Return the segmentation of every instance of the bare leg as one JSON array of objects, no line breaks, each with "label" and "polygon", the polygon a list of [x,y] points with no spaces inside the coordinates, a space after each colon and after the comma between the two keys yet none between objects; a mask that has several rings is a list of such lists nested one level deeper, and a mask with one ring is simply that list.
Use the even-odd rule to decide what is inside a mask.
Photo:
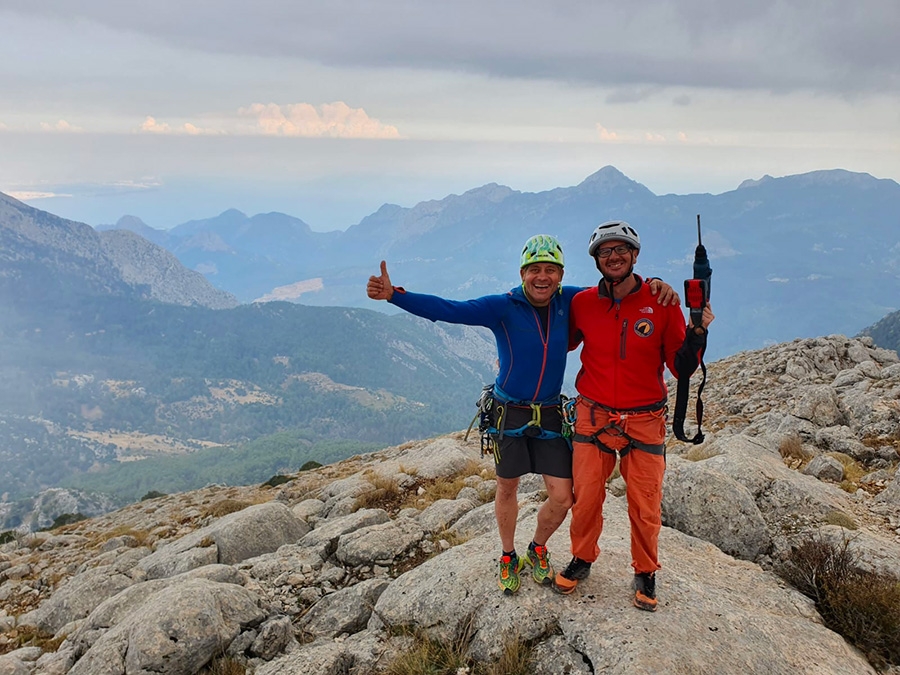
[{"label": "bare leg", "polygon": [[541,507],[538,513],[537,525],[534,537],[534,542],[539,545],[545,545],[550,536],[556,531],[565,518],[573,503],[572,480],[547,475],[543,475],[548,494],[548,498]]},{"label": "bare leg", "polygon": [[517,491],[520,478],[505,478],[497,477],[497,489],[495,497],[495,514],[503,551],[512,551],[515,546],[515,533],[518,510]]}]

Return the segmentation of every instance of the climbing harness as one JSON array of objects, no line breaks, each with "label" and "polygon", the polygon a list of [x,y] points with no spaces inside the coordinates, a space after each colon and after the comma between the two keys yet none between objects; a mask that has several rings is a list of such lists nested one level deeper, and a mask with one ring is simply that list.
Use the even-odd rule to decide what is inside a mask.
[{"label": "climbing harness", "polygon": [[[498,464],[500,459],[499,443],[505,436],[514,437],[525,437],[545,440],[559,438],[570,438],[573,426],[569,425],[567,434],[567,425],[563,406],[571,400],[564,396],[557,396],[541,402],[520,401],[512,399],[495,384],[483,386],[482,392],[476,404],[478,411],[467,429],[466,440],[477,419],[479,423],[478,429],[481,436],[481,456],[492,454]],[[543,408],[556,408],[560,413],[562,420],[562,432],[556,432],[542,427]],[[510,408],[531,410],[531,419],[519,427],[512,429],[506,427],[509,415]]]},{"label": "climbing harness", "polygon": [[[572,437],[572,441],[593,444],[602,452],[610,454],[617,454],[623,458],[633,447],[652,454],[665,456],[665,443],[657,444],[648,444],[635,439],[627,433],[626,429],[628,418],[644,415],[651,415],[659,417],[666,415],[666,400],[647,406],[626,410],[617,410],[581,395],[578,398],[590,406],[591,425],[594,425],[594,414],[596,409],[601,409],[609,415],[609,420],[607,424],[590,435],[574,433]],[[627,441],[626,445],[618,451],[606,445],[598,438],[603,434],[621,437]]]}]

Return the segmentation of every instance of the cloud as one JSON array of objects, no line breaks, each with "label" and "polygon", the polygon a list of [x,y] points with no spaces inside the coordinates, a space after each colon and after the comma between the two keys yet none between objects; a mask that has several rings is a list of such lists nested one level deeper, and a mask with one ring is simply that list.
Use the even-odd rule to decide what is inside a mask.
[{"label": "cloud", "polygon": [[62,119],[54,124],[50,124],[45,122],[40,122],[40,128],[45,131],[69,133],[83,132],[82,128],[73,125]]},{"label": "cloud", "polygon": [[167,123],[157,121],[153,116],[147,116],[144,122],[140,125],[139,130],[141,132],[159,134],[176,134],[199,135],[221,135],[226,133],[220,130],[199,127],[191,123],[185,123],[180,127],[172,127]]},{"label": "cloud", "polygon": [[0,122],[0,131],[6,130],[9,128],[2,122]]},{"label": "cloud", "polygon": [[606,86],[680,86],[851,94],[857,92],[899,92],[900,16],[895,0],[830,0],[795,2],[761,0],[751,3],[718,3],[663,0],[623,3],[612,0],[572,0],[563,12],[552,2],[521,2],[512,13],[506,0],[461,0],[451,3],[415,3],[408,0],[383,0],[376,5],[362,0],[327,3],[285,3],[281,0],[258,0],[249,15],[239,0],[222,0],[216,5],[215,30],[210,30],[207,4],[165,0],[136,5],[119,1],[16,0],[16,12],[74,21],[85,20],[195,51],[305,60],[336,67],[393,68],[476,72],[493,77],[551,79],[588,82]]},{"label": "cloud", "polygon": [[647,142],[654,143],[666,143],[666,138],[662,135],[655,132],[647,132],[644,134],[644,138]]},{"label": "cloud", "polygon": [[144,122],[140,126],[140,131],[151,133],[167,134],[172,132],[171,127],[166,123],[159,123],[153,116],[147,116]]},{"label": "cloud", "polygon": [[596,125],[597,131],[599,138],[603,141],[614,142],[620,140],[616,133],[609,130],[600,124],[598,122]]},{"label": "cloud", "polygon": [[255,103],[248,107],[239,109],[239,115],[255,119],[258,132],[268,135],[307,137],[358,138],[381,139],[395,139],[400,137],[398,129],[391,125],[382,124],[379,120],[372,118],[361,108],[351,108],[344,102],[339,101],[329,104],[322,104],[319,108],[307,103],[288,104],[283,106],[273,103],[267,104]]},{"label": "cloud", "polygon": [[13,198],[23,202],[41,199],[65,197],[72,197],[73,195],[69,194],[49,192],[27,191],[13,191],[13,192],[6,193]]}]

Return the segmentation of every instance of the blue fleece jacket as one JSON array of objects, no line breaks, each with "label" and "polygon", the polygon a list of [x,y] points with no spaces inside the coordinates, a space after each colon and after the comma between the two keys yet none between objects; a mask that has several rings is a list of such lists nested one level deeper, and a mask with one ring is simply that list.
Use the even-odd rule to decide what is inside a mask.
[{"label": "blue fleece jacket", "polygon": [[491,295],[465,301],[448,300],[437,296],[409,292],[396,287],[390,302],[411,313],[430,320],[474,326],[483,326],[491,330],[495,337],[499,359],[499,372],[495,384],[513,400],[528,401],[546,401],[560,395],[562,386],[568,348],[569,312],[572,298],[583,288],[563,285],[561,294],[554,294],[549,307],[547,324],[543,326],[538,310],[529,303],[521,287],[517,287],[505,294]]}]

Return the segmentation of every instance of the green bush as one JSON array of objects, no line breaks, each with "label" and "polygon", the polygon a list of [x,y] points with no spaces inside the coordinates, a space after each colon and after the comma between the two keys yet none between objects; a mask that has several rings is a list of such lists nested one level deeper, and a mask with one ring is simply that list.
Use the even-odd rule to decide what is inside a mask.
[{"label": "green bush", "polygon": [[276,474],[263,483],[262,482],[262,487],[275,487],[283,484],[288,482],[292,479],[286,475],[280,474]]}]

